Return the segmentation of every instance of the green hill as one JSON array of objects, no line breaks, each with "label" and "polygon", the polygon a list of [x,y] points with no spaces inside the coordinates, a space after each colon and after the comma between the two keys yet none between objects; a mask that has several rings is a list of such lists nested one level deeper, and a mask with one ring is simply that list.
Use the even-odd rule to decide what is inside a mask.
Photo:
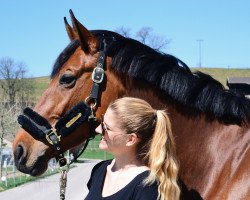
[{"label": "green hill", "polygon": [[212,77],[220,82],[227,88],[226,84],[227,78],[228,77],[250,77],[250,68],[248,69],[234,69],[216,68],[191,68],[192,71],[200,71],[207,74],[211,75]]},{"label": "green hill", "polygon": [[44,76],[42,77],[32,78],[34,82],[34,86],[35,90],[34,92],[35,100],[37,101],[45,90],[46,90],[46,87],[47,89],[50,82],[50,77],[48,76]]},{"label": "green hill", "polygon": [[[191,68],[192,71],[200,71],[207,74],[211,75],[214,78],[219,81],[226,87],[227,76],[228,77],[250,77],[250,69],[234,69],[216,68]],[[48,86],[50,81],[50,80],[49,76],[45,76],[47,77],[40,77],[34,78],[35,84],[35,98],[37,101]]]}]

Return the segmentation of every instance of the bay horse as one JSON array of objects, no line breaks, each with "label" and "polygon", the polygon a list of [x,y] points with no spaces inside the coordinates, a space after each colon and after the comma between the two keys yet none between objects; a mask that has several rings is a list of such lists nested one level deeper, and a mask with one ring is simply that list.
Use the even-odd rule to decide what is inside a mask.
[{"label": "bay horse", "polygon": [[[138,97],[147,101],[156,109],[166,109],[171,120],[173,132],[175,136],[178,157],[180,164],[180,183],[182,191],[182,199],[229,200],[247,200],[250,196],[250,101],[243,97],[237,95],[226,89],[217,81],[210,76],[199,72],[192,72],[185,63],[173,56],[159,52],[135,40],[124,37],[114,32],[103,30],[89,31],[79,22],[71,11],[72,28],[64,17],[66,29],[71,42],[59,56],[54,65],[49,86],[43,94],[34,109],[38,113],[46,119],[52,125],[71,108],[78,103],[88,98],[93,83],[92,78],[92,72],[95,67],[101,50],[105,49],[105,74],[104,81],[100,86],[99,100],[96,106],[95,112],[97,119],[105,112],[110,102],[124,96]],[[55,155],[54,149],[49,145],[35,139],[22,128],[17,133],[13,145],[16,167],[22,172],[36,176],[42,174],[47,168],[47,161]],[[61,146],[65,151],[85,141],[89,136],[89,126],[87,122],[81,125],[71,134],[61,141]]]}]

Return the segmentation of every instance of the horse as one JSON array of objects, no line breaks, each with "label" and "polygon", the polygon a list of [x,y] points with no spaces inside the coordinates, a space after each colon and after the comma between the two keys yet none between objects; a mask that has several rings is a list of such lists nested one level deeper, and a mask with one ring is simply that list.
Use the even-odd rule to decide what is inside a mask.
[{"label": "horse", "polygon": [[[124,37],[114,32],[105,30],[88,30],[77,20],[72,11],[69,12],[73,26],[69,25],[68,20],[64,18],[66,28],[70,41],[69,45],[63,50],[56,60],[51,73],[51,82],[33,109],[53,125],[69,110],[79,102],[85,101],[92,107],[97,119],[104,113],[111,102],[120,97],[129,96],[143,99],[150,103],[155,109],[165,109],[171,119],[172,127],[176,142],[177,156],[180,166],[179,181],[182,192],[181,199],[230,200],[248,200],[250,195],[250,101],[244,97],[236,94],[225,88],[217,81],[210,76],[200,72],[192,72],[184,62],[174,56],[157,51],[135,40]],[[51,145],[37,140],[21,127],[17,133],[13,143],[13,151],[17,168],[22,172],[36,176],[46,172],[48,160],[55,156],[55,151]],[[69,135],[61,140],[60,144],[63,152],[87,140],[90,134],[88,121],[85,121]],[[89,100],[89,94],[94,83],[92,73],[96,66],[101,53],[105,51],[103,83],[99,85],[98,101]]]}]

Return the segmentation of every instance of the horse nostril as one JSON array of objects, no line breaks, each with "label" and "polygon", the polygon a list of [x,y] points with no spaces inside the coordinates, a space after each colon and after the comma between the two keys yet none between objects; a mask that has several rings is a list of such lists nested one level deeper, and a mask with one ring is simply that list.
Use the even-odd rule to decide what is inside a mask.
[{"label": "horse nostril", "polygon": [[18,145],[14,153],[15,160],[20,164],[24,159],[24,155],[23,157],[24,153],[24,148],[22,147],[24,146]]}]

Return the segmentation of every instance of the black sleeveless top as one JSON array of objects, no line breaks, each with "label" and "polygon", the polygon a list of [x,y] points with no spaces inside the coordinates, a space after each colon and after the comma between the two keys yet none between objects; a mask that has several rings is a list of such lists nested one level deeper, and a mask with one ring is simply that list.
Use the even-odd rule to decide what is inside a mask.
[{"label": "black sleeveless top", "polygon": [[149,171],[145,171],[139,174],[129,183],[123,188],[117,192],[111,195],[106,197],[102,197],[102,192],[104,181],[106,175],[107,167],[111,162],[111,160],[107,160],[109,161],[103,161],[94,166],[93,170],[92,168],[91,176],[87,184],[87,186],[89,190],[89,192],[85,200],[156,200],[158,196],[158,187],[157,183],[155,183],[151,185],[143,185],[143,180],[149,175]]}]

